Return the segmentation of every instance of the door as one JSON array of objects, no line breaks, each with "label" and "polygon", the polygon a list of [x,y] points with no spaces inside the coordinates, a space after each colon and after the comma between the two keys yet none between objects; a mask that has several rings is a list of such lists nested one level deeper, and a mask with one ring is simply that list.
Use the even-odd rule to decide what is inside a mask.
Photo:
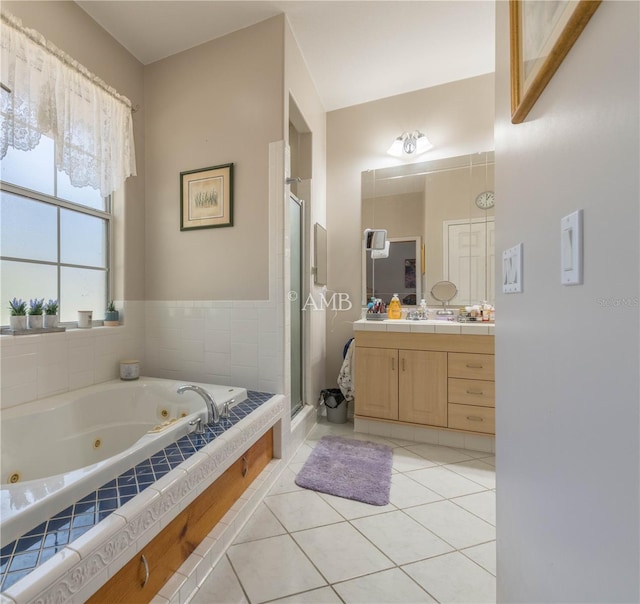
[{"label": "door", "polygon": [[355,352],[356,392],[356,415],[394,420],[398,420],[398,352],[394,349],[366,348],[357,348]]},{"label": "door", "polygon": [[291,411],[292,416],[303,407],[303,317],[302,313],[304,292],[303,291],[303,229],[304,221],[302,201],[291,195],[289,199],[289,230],[290,252],[290,291],[288,297],[290,304],[290,381]]},{"label": "door", "polygon": [[453,304],[475,304],[485,300],[492,301],[494,297],[493,293],[495,268],[494,267],[495,253],[492,247],[494,240],[494,222],[492,217],[476,221],[449,221],[445,223],[443,256],[445,264],[444,269],[445,278],[453,282],[458,288],[457,297],[453,299]]},{"label": "door", "polygon": [[447,352],[442,352],[399,350],[399,421],[447,427]]}]

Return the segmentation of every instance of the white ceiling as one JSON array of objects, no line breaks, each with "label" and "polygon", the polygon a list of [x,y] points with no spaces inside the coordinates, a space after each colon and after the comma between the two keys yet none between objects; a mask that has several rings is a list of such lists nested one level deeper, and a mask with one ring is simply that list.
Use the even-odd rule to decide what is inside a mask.
[{"label": "white ceiling", "polygon": [[327,111],[487,73],[494,72],[494,0],[305,0],[263,1],[175,0],[78,0],[77,4],[145,65],[284,12],[287,16],[315,83],[324,106]]}]

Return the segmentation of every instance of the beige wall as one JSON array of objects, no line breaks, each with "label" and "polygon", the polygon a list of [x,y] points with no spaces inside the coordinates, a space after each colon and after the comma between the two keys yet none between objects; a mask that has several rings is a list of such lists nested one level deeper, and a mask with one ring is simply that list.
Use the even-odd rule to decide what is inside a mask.
[{"label": "beige wall", "polygon": [[[639,428],[640,316],[639,181],[640,149],[639,106],[640,77],[639,2],[603,1],[522,125],[510,124],[509,79],[509,19],[507,3],[497,2],[496,129],[496,253],[523,242],[523,294],[497,295],[496,359],[497,549],[498,602],[640,602]],[[560,219],[578,209],[584,209],[584,285],[562,286],[560,280]]]},{"label": "beige wall", "polygon": [[[494,164],[470,167],[433,173],[426,177],[424,198],[425,210],[425,229],[426,283],[425,292],[429,292],[435,283],[445,279],[443,245],[443,222],[450,220],[481,220],[494,214],[494,210],[481,210],[475,204],[476,195],[487,190],[494,190]],[[429,304],[435,303],[431,297],[425,296]],[[494,302],[493,294],[486,298]],[[453,304],[462,303],[454,299]],[[474,303],[483,301],[475,299]]]},{"label": "beige wall", "polygon": [[137,176],[126,180],[124,193],[126,203],[116,203],[114,209],[117,218],[116,229],[125,228],[124,232],[116,233],[115,272],[118,276],[112,297],[118,300],[144,300],[144,226],[145,198],[145,159],[143,66],[125,49],[73,2],[30,2],[2,1],[2,8],[22,19],[24,25],[35,29],[119,92],[129,98],[138,109],[133,117],[136,152]]},{"label": "beige wall", "polygon": [[400,237],[422,236],[424,216],[424,204],[423,193],[408,193],[396,195],[371,198],[362,200],[362,228],[386,228],[388,238]]},{"label": "beige wall", "polygon": [[352,334],[352,322],[360,317],[361,267],[361,173],[365,170],[401,164],[385,153],[393,139],[406,130],[420,129],[425,132],[435,147],[432,151],[420,157],[420,161],[455,156],[493,149],[494,93],[494,79],[492,74],[473,78],[334,111],[327,114],[327,215],[329,258],[329,290],[348,293],[354,305],[351,311],[336,312],[327,323],[327,381],[332,383],[337,377],[342,360],[342,350],[345,342]]},{"label": "beige wall", "polygon": [[[273,18],[146,66],[144,75],[146,106],[145,130],[147,142],[146,294],[147,300],[256,300],[269,298],[268,229],[269,143],[283,139],[283,16]],[[234,162],[234,227],[180,232],[179,172]]]}]

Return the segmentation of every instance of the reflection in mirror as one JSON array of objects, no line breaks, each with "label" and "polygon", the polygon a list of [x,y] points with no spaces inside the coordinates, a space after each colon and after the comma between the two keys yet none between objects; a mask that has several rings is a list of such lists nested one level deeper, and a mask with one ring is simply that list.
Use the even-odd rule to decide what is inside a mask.
[{"label": "reflection in mirror", "polygon": [[[424,242],[424,246],[412,255],[416,262],[416,291],[429,292],[436,282],[447,280],[455,284],[459,292],[450,303],[455,306],[478,304],[484,301],[494,304],[494,152],[483,152],[474,154],[362,172],[362,197],[361,216],[363,229],[386,229],[390,240],[407,239]],[[372,292],[374,271],[369,271],[363,254],[363,304]],[[394,279],[397,284],[404,279],[404,266],[398,265]],[[378,264],[375,264],[375,278],[378,282]],[[376,283],[375,295],[382,291]],[[416,303],[420,303],[420,294],[416,293]],[[426,301],[431,305],[435,301],[431,298]]]},{"label": "reflection in mirror", "polygon": [[368,301],[372,297],[380,298],[388,305],[394,293],[397,293],[402,305],[415,305],[420,302],[421,292],[418,276],[420,265],[419,259],[420,241],[416,238],[395,238],[386,240],[389,245],[388,257],[378,258],[373,253],[366,256],[367,288],[366,297]]},{"label": "reflection in mirror", "polygon": [[386,244],[387,231],[383,229],[367,229],[364,231],[365,241],[365,250],[385,250]]}]

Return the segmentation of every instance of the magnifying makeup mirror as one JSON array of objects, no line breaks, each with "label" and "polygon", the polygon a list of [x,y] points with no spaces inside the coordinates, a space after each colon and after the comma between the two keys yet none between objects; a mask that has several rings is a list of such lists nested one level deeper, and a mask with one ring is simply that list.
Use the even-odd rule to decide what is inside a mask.
[{"label": "magnifying makeup mirror", "polygon": [[456,285],[449,281],[440,281],[435,283],[430,292],[432,297],[443,304],[443,308],[437,311],[437,316],[454,316],[454,311],[446,309],[446,303],[453,299],[458,292]]},{"label": "magnifying makeup mirror", "polygon": [[385,250],[386,241],[387,235],[387,229],[366,229],[364,232],[366,250]]}]

